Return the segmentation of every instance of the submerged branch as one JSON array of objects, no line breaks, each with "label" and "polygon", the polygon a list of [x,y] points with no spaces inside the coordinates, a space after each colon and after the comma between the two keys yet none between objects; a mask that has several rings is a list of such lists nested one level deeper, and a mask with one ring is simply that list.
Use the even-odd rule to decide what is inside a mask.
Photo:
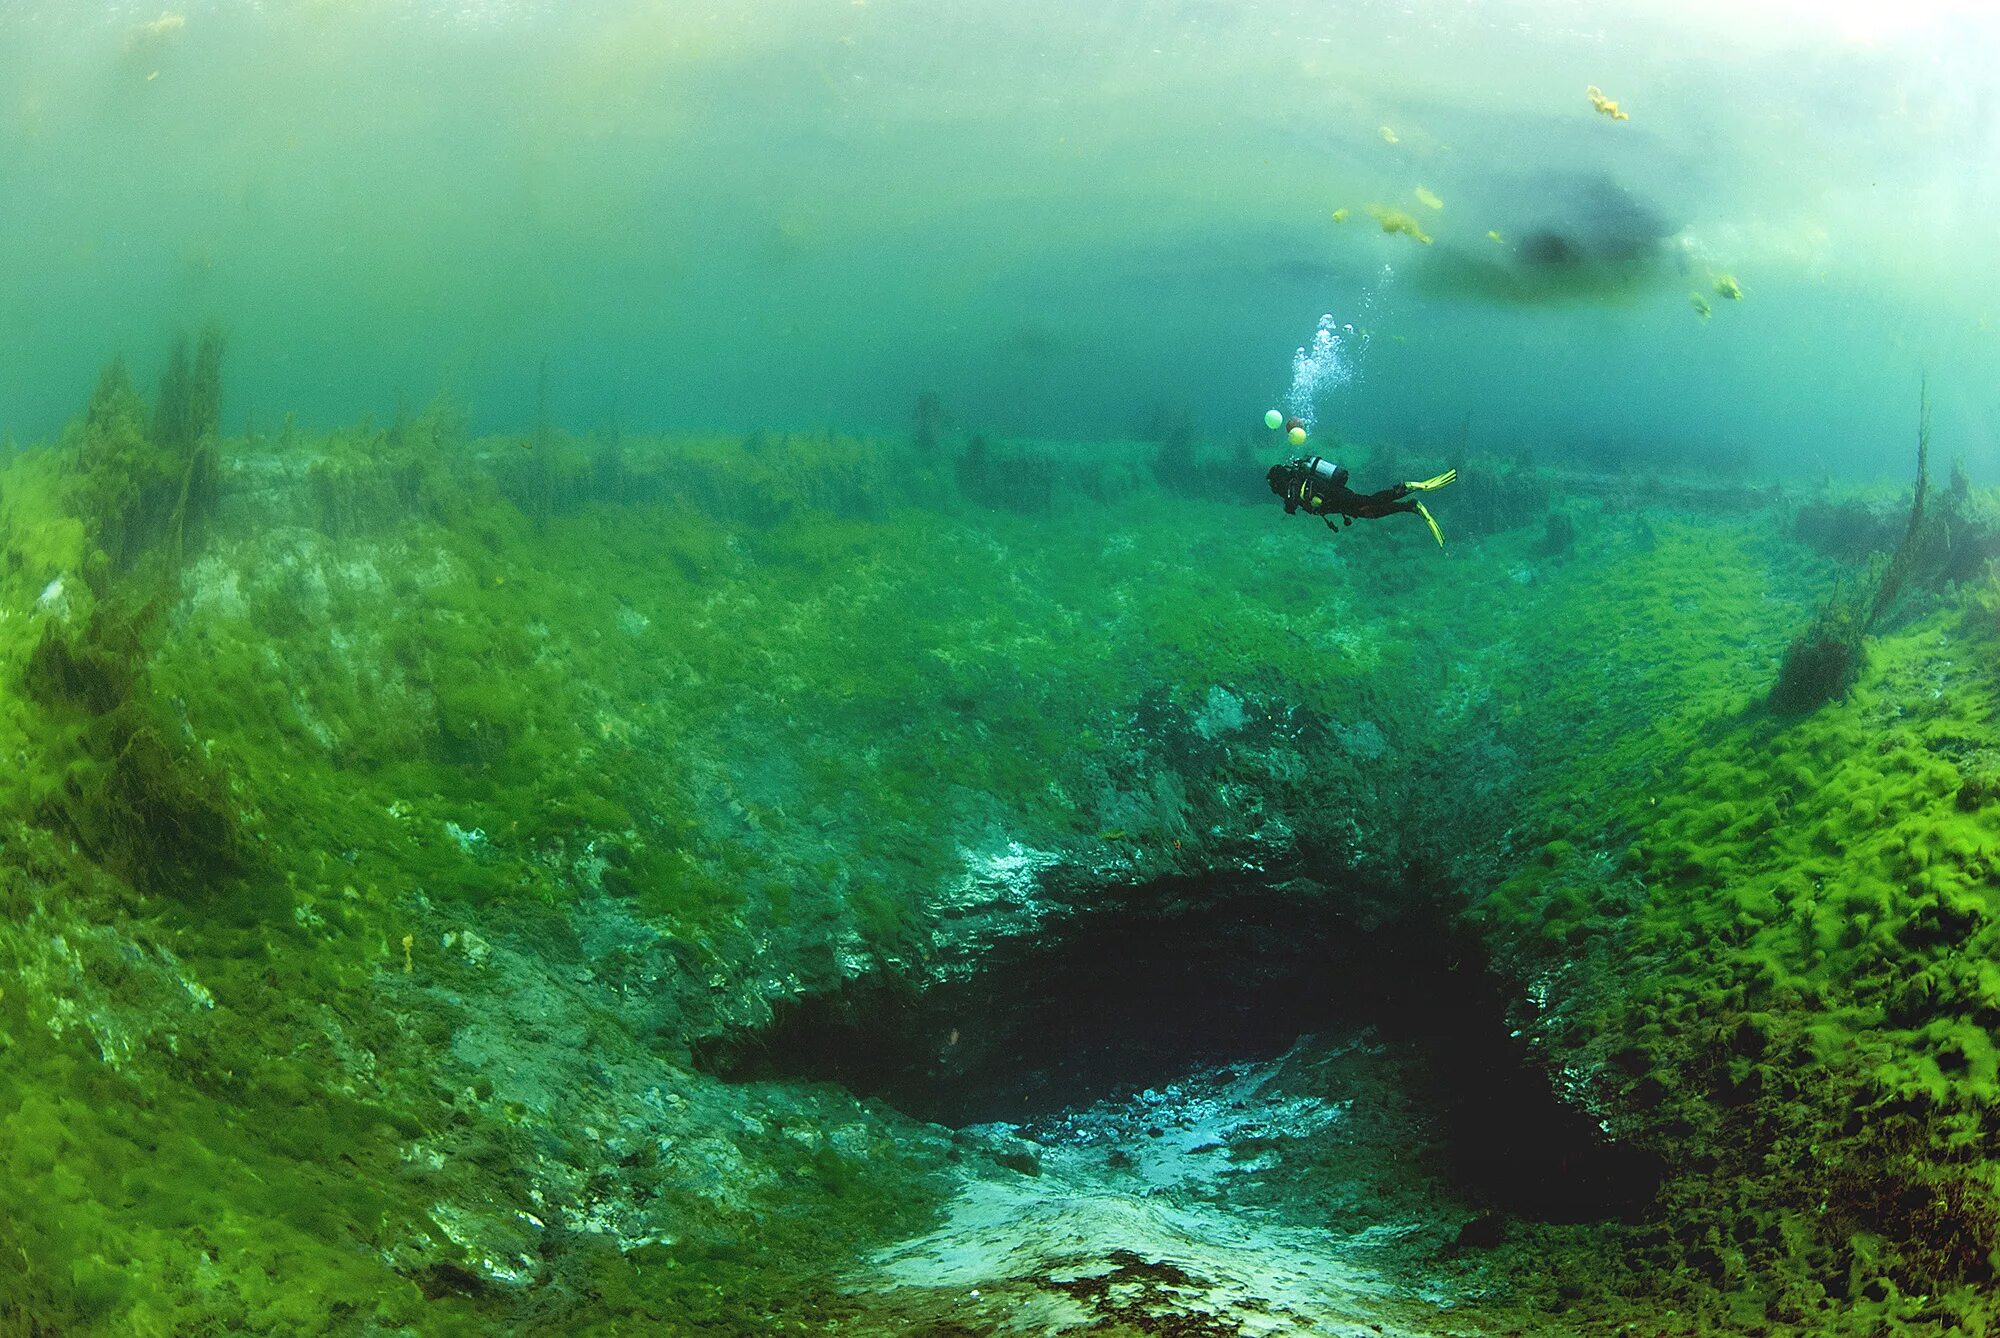
[{"label": "submerged branch", "polygon": [[1864,635],[1873,628],[1890,606],[1906,581],[1918,548],[1917,541],[1924,519],[1924,506],[1928,488],[1928,457],[1930,433],[1930,403],[1926,376],[1921,385],[1916,479],[1908,525],[1883,576],[1861,630]]},{"label": "submerged branch", "polygon": [[1863,642],[1893,605],[1917,562],[1925,527],[1930,429],[1930,403],[1926,378],[1921,386],[1916,476],[1908,524],[1890,559],[1871,568],[1879,572],[1870,595],[1865,582],[1848,594],[1838,587],[1816,613],[1813,623],[1789,644],[1769,699],[1771,708],[1781,714],[1800,716],[1844,695],[1863,664]]}]

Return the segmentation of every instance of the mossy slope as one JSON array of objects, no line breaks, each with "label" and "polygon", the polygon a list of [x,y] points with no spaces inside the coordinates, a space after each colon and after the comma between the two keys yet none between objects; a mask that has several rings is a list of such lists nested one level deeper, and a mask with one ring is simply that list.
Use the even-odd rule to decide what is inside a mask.
[{"label": "mossy slope", "polygon": [[[1601,964],[1608,925],[1665,942],[1712,917],[1703,889],[1748,873],[1752,839],[1892,772],[1864,746],[1843,771],[1801,741],[1801,810],[1772,818],[1743,795],[1778,783],[1740,737],[1776,727],[1739,719],[1831,567],[1774,534],[1770,517],[1549,498],[1549,479],[1505,469],[1490,531],[1439,552],[1389,521],[1333,538],[1262,508],[1178,495],[1137,446],[987,448],[978,465],[857,439],[470,441],[448,408],[381,430],[225,444],[215,501],[181,523],[114,557],[101,509],[64,488],[91,453],[78,442],[20,456],[0,481],[7,507],[6,746],[34,763],[9,779],[5,1013],[9,1185],[30,1185],[0,1243],[28,1266],[5,1323],[80,1331],[499,1331],[526,1324],[751,1333],[849,1315],[830,1280],[856,1248],[920,1221],[947,1148],[933,1136],[831,1089],[721,1086],[689,1066],[702,1039],[759,1023],[782,1001],[878,977],[917,982],[976,951],[988,920],[947,918],[973,875],[1016,846],[1109,887],[1222,866],[1285,869],[1422,898],[1507,880],[1484,925],[1530,978],[1549,958]],[[1990,1051],[1926,1069],[1945,1036],[1914,1015],[1869,1072],[1898,1086],[1992,1080]],[[1551,1041],[1552,1055],[1653,1043],[1645,977],[1590,992],[1598,1028]],[[199,449],[136,409],[126,389],[94,431],[148,479],[162,439],[186,481]],[[1939,925],[1958,925],[1982,846],[1922,846]],[[1628,1124],[1671,1150],[1719,1147],[1741,1131],[1692,1117]],[[1712,1090],[1664,1034],[1647,1064],[1698,1109]],[[1946,785],[1937,747],[1911,742],[1926,768],[1908,803]],[[1754,920],[1782,875],[1731,895]],[[1860,960],[1882,917],[1852,946],[1833,936],[1826,962]],[[1688,1222],[1722,1220],[1699,1196],[1676,1203]],[[1732,958],[1705,952],[1699,990]]]},{"label": "mossy slope", "polygon": [[1867,669],[1848,697],[1799,720],[1775,717],[1749,698],[1690,735],[1656,780],[1554,820],[1561,833],[1475,913],[1537,990],[1524,1016],[1551,1058],[1622,1135],[1665,1151],[1673,1167],[1652,1252],[1734,1299],[1729,1322],[1753,1328],[1778,1322],[1814,1332],[1983,1331],[1997,1320],[1988,1297],[2000,1258],[2000,1178],[1994,1175],[1996,952],[1994,861],[2000,854],[2000,812],[1995,795],[1994,622],[1979,592],[1967,587],[1925,616],[1871,642]]}]

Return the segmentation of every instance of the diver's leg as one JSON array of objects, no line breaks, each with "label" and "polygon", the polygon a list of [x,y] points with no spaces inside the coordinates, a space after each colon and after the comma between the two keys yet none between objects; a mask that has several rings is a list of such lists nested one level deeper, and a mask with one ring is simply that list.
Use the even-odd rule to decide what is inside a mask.
[{"label": "diver's leg", "polygon": [[1409,491],[1405,485],[1399,484],[1390,488],[1354,498],[1348,509],[1350,514],[1365,519],[1380,518],[1391,514],[1415,512],[1416,503],[1402,500]]},{"label": "diver's leg", "polygon": [[1421,502],[1406,495],[1412,490],[1409,484],[1400,484],[1372,494],[1356,497],[1348,508],[1350,514],[1367,519],[1379,518],[1398,513],[1415,514],[1422,518],[1439,545],[1443,546],[1442,534],[1435,520]]}]

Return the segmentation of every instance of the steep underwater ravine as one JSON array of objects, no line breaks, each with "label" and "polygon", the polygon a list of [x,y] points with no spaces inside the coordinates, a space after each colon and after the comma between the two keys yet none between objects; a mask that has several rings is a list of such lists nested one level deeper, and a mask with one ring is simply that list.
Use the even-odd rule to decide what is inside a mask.
[{"label": "steep underwater ravine", "polygon": [[[1368,1313],[1407,1332],[1976,1330],[1995,1246],[1990,1039],[2000,989],[1988,884],[2000,801],[1990,713],[1995,617],[1973,586],[1932,596],[1873,644],[1849,698],[1796,721],[1763,710],[1779,656],[1837,566],[1795,539],[1799,499],[1460,460],[1466,478],[1438,507],[1453,545],[1440,554],[1415,527],[1362,526],[1337,538],[1233,484],[1226,456],[1156,474],[1153,446],[996,447],[811,438],[471,440],[449,411],[332,436],[215,440],[110,379],[62,444],[17,455],[0,476],[0,1332],[998,1332],[1003,1318],[962,1283],[924,1288],[922,1243],[958,1220],[969,1188],[1084,1183],[1004,1133],[949,1131],[814,1078],[835,1075],[953,1119],[991,1116],[971,1098],[1037,1082],[1058,1106],[1107,1097],[1046,1053],[1010,1071],[1006,1057],[1088,994],[1187,968],[1215,1026],[1169,1062],[1207,1063],[1234,1044],[1262,1045],[1291,1108],[1417,1131],[1407,1185],[1341,1155],[1339,1124],[1272,1135],[1242,1193],[1300,1230],[1338,1200],[1343,1176],[1413,1213],[1431,1212],[1372,1283]],[[1434,1006],[1413,1050],[1397,1049],[1396,1020],[1432,1000],[1493,1041],[1510,1028],[1569,1110],[1658,1174],[1658,1198],[1632,1222],[1491,1202],[1395,1087],[1453,1015]],[[1146,1332],[1133,1294],[1198,1308],[1189,1264],[1107,1249],[1108,1272],[1003,1283],[1061,1295],[1100,1332]],[[1359,1028],[1355,1043],[1273,1059],[1286,1030]],[[1237,1100],[1249,1063],[1214,1071],[1214,1100]],[[1371,474],[1407,476],[1392,452],[1365,452]]]}]

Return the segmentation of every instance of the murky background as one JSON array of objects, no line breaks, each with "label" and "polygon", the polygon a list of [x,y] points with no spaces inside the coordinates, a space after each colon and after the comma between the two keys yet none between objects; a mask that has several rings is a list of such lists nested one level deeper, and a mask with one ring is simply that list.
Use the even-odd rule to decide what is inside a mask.
[{"label": "murky background", "polygon": [[[919,392],[936,391],[955,420],[1003,433],[1077,439],[1141,434],[1162,409],[1232,432],[1285,391],[1291,356],[1325,312],[1369,329],[1369,348],[1329,425],[1360,438],[1455,439],[1466,419],[1478,443],[1906,477],[1919,372],[1932,375],[1940,441],[1991,477],[2000,422],[2000,276],[1990,230],[2000,198],[2000,82],[1988,59],[2000,22],[1978,4],[1294,3],[786,0],[750,5],[639,2],[426,4],[380,0],[95,5],[9,0],[0,11],[0,427],[24,442],[53,432],[111,351],[149,360],[174,329],[214,317],[231,331],[230,431],[286,413],[324,425],[457,395],[487,430],[529,422],[546,360],[552,417],[571,427],[903,427]],[[1630,119],[1592,107],[1593,84]]]}]

